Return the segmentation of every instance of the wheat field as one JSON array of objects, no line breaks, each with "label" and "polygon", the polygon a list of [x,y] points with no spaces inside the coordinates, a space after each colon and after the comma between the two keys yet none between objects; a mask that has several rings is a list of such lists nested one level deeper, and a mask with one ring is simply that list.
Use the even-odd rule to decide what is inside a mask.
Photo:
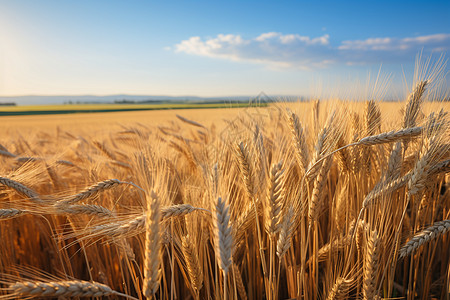
[{"label": "wheat field", "polygon": [[449,299],[450,287],[450,175],[450,142],[449,103],[427,101],[427,81],[419,81],[404,102],[388,103],[372,100],[364,102],[316,101],[301,103],[273,104],[268,107],[232,110],[189,112],[141,123],[133,122],[93,124],[74,121],[55,128],[50,126],[39,128],[23,122],[2,123],[0,142],[0,299],[88,297],[92,298],[127,299]]}]

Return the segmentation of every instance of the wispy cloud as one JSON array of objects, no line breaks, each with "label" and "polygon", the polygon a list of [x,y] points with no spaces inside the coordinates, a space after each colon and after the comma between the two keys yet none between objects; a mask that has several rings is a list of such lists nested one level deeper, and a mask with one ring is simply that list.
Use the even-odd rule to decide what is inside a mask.
[{"label": "wispy cloud", "polygon": [[332,46],[330,42],[330,36],[326,34],[318,37],[303,36],[298,34],[284,34],[276,32],[268,32],[251,39],[245,39],[239,35],[229,34],[220,34],[213,38],[202,39],[201,37],[195,36],[181,42],[175,46],[175,51],[195,55],[229,60],[262,64],[272,67],[297,68],[301,69],[322,68],[332,64],[362,64],[410,61],[415,54],[422,50],[432,52],[447,52],[450,48],[450,34],[438,34],[414,37],[398,38],[385,37],[381,38],[371,38],[364,40],[350,40],[342,41],[338,46]]},{"label": "wispy cloud", "polygon": [[268,32],[260,35],[252,39],[245,39],[238,35],[228,34],[226,35],[220,34],[216,37],[203,40],[199,36],[192,37],[175,45],[175,51],[191,54],[216,58],[255,63],[259,63],[271,66],[280,67],[294,67],[301,68],[320,67],[331,63],[330,59],[331,55],[326,55],[329,50],[329,36],[325,35],[315,38],[293,34],[284,35],[280,33],[272,32]]}]

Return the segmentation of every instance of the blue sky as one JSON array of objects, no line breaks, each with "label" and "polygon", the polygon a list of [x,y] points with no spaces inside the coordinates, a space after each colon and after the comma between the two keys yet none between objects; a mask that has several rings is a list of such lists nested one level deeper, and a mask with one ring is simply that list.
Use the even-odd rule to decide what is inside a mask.
[{"label": "blue sky", "polygon": [[[405,88],[403,77],[409,85],[413,80],[415,56],[422,50],[424,58],[431,56],[436,60],[442,52],[447,55],[450,48],[450,1],[325,1],[92,1],[0,0],[0,96],[25,95],[107,95],[111,94],[184,95],[211,96],[256,95],[261,91],[271,95],[317,95],[317,90],[346,93],[358,86],[363,89],[376,77],[380,68],[384,79],[390,78],[389,97],[401,97]],[[448,73],[448,65],[443,72]]]}]

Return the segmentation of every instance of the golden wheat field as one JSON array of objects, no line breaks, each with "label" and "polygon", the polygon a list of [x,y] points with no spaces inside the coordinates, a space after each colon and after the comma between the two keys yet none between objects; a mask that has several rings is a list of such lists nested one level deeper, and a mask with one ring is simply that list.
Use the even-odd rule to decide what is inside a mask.
[{"label": "golden wheat field", "polygon": [[48,298],[169,299],[449,299],[450,285],[450,151],[449,103],[426,102],[427,81],[418,82],[405,102],[387,103],[372,100],[364,102],[318,101],[271,105],[266,108],[133,112],[64,116],[4,117],[0,119],[0,299]]}]

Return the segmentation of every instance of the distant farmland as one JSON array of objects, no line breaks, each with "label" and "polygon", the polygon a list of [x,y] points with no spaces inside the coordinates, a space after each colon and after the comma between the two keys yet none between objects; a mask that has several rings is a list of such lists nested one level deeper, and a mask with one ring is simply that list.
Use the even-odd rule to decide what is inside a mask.
[{"label": "distant farmland", "polygon": [[57,105],[44,105],[22,106],[16,106],[0,107],[0,116],[29,115],[61,114],[84,113],[110,112],[129,111],[160,110],[177,109],[228,108],[261,107],[267,106],[267,103],[258,103],[242,102],[224,103],[219,102],[215,103],[169,103],[147,104],[91,104]]}]

